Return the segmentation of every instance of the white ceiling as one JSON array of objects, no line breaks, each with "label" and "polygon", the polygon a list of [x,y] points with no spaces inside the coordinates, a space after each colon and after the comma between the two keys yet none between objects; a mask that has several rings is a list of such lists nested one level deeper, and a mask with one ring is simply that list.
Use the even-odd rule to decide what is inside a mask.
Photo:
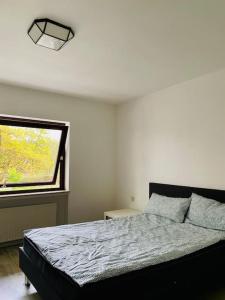
[{"label": "white ceiling", "polygon": [[[218,69],[225,67],[225,0],[62,0],[0,0],[0,81],[80,96],[111,102],[118,102],[135,98]],[[70,26],[76,31],[76,37],[64,48],[58,52],[35,46],[27,35],[27,30],[33,19],[47,17]]]}]

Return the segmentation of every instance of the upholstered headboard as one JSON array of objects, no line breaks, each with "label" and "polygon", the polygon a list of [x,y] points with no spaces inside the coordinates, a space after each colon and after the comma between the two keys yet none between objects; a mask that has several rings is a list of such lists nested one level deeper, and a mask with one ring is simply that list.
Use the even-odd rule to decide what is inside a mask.
[{"label": "upholstered headboard", "polygon": [[190,197],[192,193],[195,193],[199,195],[219,201],[225,203],[225,190],[222,190],[210,189],[193,187],[185,186],[174,185],[158,183],[149,183],[149,198],[153,192],[162,195],[164,195],[170,197],[179,197],[183,198]]}]

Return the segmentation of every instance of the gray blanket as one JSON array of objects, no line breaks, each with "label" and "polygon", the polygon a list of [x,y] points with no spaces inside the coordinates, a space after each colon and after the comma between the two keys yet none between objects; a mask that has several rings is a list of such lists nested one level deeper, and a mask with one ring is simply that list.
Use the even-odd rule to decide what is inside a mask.
[{"label": "gray blanket", "polygon": [[55,268],[59,269],[67,274],[81,286],[87,283],[94,282],[131,271],[175,259],[213,244],[225,238],[225,232],[207,229],[184,223],[176,223],[166,218],[161,217],[149,214],[140,214],[140,215],[113,220],[99,221],[31,230],[25,234],[38,248],[43,255]]}]

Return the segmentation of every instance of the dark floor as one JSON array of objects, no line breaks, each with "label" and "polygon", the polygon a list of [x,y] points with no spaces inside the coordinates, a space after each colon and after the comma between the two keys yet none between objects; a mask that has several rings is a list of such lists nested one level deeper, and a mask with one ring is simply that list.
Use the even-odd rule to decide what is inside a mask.
[{"label": "dark floor", "polygon": [[[30,288],[26,288],[24,284],[24,275],[20,270],[18,266],[18,247],[11,247],[7,248],[0,248],[0,300],[41,300],[36,291],[32,286]],[[224,288],[219,288],[209,291],[209,287],[207,285],[204,293],[197,294],[194,292],[187,295],[185,291],[180,293],[182,295],[177,297],[181,300],[185,299],[210,300],[225,300],[225,278],[224,281]],[[167,295],[162,299],[173,299],[177,298]],[[141,298],[141,292],[140,294],[140,300]],[[54,300],[53,298],[48,300]],[[155,300],[154,298],[150,300]],[[223,274],[220,275],[223,276]]]}]

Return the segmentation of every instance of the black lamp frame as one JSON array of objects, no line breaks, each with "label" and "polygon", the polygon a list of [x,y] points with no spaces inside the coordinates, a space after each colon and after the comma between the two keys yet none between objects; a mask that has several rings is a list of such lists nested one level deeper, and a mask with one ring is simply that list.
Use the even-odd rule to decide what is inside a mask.
[{"label": "black lamp frame", "polygon": [[[43,35],[44,34],[46,35],[62,41],[64,41],[64,43],[59,49],[55,49],[47,47],[45,48],[51,49],[57,51],[58,51],[68,42],[72,39],[74,38],[75,34],[73,30],[69,27],[57,22],[47,18],[43,18],[41,19],[35,19],[31,25],[28,30],[28,34],[34,43],[37,44],[40,39]],[[48,23],[50,23],[65,29],[69,31],[68,32],[67,39],[65,40],[49,34],[45,32],[47,24]],[[30,34],[30,32],[34,25],[37,25],[40,30],[42,33],[38,40],[36,41],[35,42]],[[45,22],[45,24],[44,29],[43,29],[37,24],[41,22]],[[69,39],[70,33],[72,33],[72,38]],[[46,46],[40,45],[38,45],[44,47]]]}]

